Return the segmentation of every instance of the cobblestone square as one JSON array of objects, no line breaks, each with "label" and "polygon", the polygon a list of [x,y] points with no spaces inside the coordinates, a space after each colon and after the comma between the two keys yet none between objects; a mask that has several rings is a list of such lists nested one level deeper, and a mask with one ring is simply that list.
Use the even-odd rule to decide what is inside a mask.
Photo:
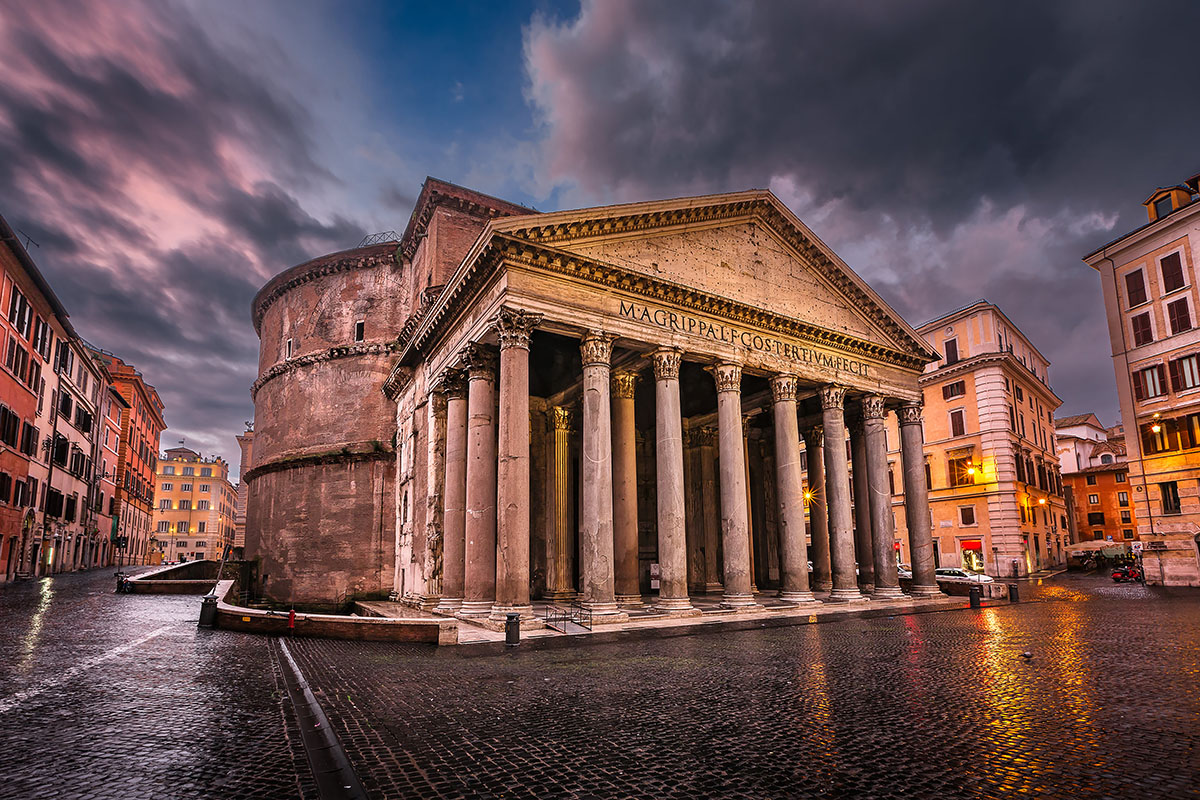
[{"label": "cobblestone square", "polygon": [[[477,650],[297,639],[288,645],[371,797],[997,797],[1011,796],[1176,798],[1200,795],[1200,593],[1111,583],[1106,579],[1064,576],[1022,589],[1030,602],[984,609],[858,619],[782,628],[490,654]],[[109,576],[89,572],[0,589],[0,746],[5,765],[0,797],[317,797],[282,681],[278,643],[264,638],[195,629],[197,597],[113,596]]]}]

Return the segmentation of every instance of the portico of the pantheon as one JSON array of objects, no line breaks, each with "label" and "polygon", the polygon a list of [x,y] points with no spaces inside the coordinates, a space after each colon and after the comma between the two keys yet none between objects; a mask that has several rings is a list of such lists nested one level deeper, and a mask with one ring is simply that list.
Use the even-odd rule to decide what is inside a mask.
[{"label": "portico of the pantheon", "polygon": [[755,608],[757,590],[793,603],[855,603],[900,596],[884,417],[898,414],[906,517],[913,557],[912,595],[936,595],[918,380],[924,365],[937,357],[906,322],[770,192],[746,192],[490,219],[442,285],[431,287],[400,333],[396,363],[383,389],[396,403],[396,593],[414,604],[469,619],[531,614],[533,599],[578,600],[597,624],[627,618],[625,609],[649,606],[668,615],[695,614],[694,596],[717,594],[728,609]]}]

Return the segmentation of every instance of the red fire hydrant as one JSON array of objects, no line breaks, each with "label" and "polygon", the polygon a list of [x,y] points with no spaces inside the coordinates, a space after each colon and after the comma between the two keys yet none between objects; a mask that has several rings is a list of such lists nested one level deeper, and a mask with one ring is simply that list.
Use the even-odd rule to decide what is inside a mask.
[{"label": "red fire hydrant", "polygon": [[294,608],[289,611],[288,624],[288,633],[289,637],[293,635],[295,627],[296,614],[295,614]]}]

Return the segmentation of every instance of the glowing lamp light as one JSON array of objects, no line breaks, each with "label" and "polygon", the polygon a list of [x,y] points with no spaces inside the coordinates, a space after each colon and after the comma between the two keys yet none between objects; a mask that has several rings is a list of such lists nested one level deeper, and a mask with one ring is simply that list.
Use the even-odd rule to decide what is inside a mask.
[{"label": "glowing lamp light", "polygon": [[811,490],[806,490],[804,493],[804,497],[805,501],[811,501],[813,498],[813,494]]},{"label": "glowing lamp light", "polygon": [[1161,424],[1155,422],[1151,427],[1152,432],[1158,434],[1161,430]]},{"label": "glowing lamp light", "polygon": [[1044,498],[1039,498],[1038,502],[1040,506],[1041,505],[1045,505],[1046,503],[1046,499]]},{"label": "glowing lamp light", "polygon": [[974,476],[976,473],[976,468],[973,466],[969,466],[967,470],[967,474],[970,476]]}]

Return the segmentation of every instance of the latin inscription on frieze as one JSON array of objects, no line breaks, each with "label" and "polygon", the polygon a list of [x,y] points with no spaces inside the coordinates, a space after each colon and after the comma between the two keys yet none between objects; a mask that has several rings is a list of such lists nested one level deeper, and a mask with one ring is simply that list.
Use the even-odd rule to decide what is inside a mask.
[{"label": "latin inscription on frieze", "polygon": [[621,300],[619,304],[619,315],[628,319],[710,339],[717,342],[741,346],[749,350],[764,353],[810,366],[814,366],[864,377],[868,371],[868,365],[860,361],[756,332],[750,329],[726,323],[718,323],[677,311],[647,306]]}]

